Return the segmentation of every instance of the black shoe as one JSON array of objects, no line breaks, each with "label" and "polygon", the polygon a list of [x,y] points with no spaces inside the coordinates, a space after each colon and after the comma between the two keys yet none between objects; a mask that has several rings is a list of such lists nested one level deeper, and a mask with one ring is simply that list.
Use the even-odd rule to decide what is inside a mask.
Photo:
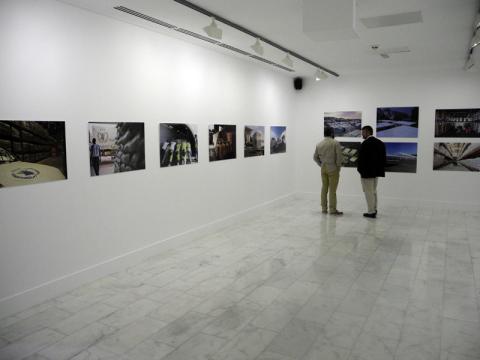
[{"label": "black shoe", "polygon": [[363,216],[369,218],[376,218],[376,213],[364,213]]}]

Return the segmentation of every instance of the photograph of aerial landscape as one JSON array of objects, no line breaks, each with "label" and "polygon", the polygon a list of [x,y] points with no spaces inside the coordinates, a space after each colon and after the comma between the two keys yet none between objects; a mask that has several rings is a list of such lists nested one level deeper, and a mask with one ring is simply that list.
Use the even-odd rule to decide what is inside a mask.
[{"label": "photograph of aerial landscape", "polygon": [[340,111],[338,112],[324,112],[324,127],[330,127],[334,129],[334,133],[335,137],[361,137],[361,123],[362,113],[359,111]]},{"label": "photograph of aerial landscape", "polygon": [[343,161],[342,166],[345,167],[352,167],[356,168],[358,163],[358,156],[361,143],[359,142],[340,142],[341,148],[342,146]]},{"label": "photograph of aerial landscape", "polygon": [[377,108],[377,137],[397,137],[414,138],[418,137],[418,131],[419,109],[418,107],[385,107],[381,108]]},{"label": "photograph of aerial landscape", "polygon": [[389,143],[385,143],[386,151],[386,161],[385,172],[392,172],[416,173],[417,161],[417,143],[406,143],[393,142]]},{"label": "photograph of aerial landscape", "polygon": [[476,172],[480,171],[480,143],[435,143],[434,146],[433,170],[450,171],[472,171]]}]

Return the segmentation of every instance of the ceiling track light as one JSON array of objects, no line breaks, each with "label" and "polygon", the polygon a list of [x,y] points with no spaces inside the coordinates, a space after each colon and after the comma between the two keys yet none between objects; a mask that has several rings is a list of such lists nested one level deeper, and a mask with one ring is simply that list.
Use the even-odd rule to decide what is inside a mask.
[{"label": "ceiling track light", "polygon": [[480,44],[480,11],[476,16],[475,21],[473,25],[473,35],[471,40],[467,58],[464,68],[467,71],[473,71],[477,70],[478,62],[479,64]]},{"label": "ceiling track light", "polygon": [[221,40],[222,38],[223,31],[218,26],[216,22],[214,17],[211,17],[211,21],[210,25],[207,26],[203,28],[203,29],[208,36],[215,39]]},{"label": "ceiling track light", "polygon": [[479,12],[476,17],[474,24],[474,30],[476,30],[480,29],[480,12]]},{"label": "ceiling track light", "polygon": [[289,53],[288,52],[284,58],[283,57],[282,63],[283,63],[288,66],[288,67],[293,68],[293,60],[291,58]]},{"label": "ceiling track light", "polygon": [[261,56],[265,55],[264,54],[264,49],[260,42],[260,40],[261,39],[257,38],[255,43],[251,46],[251,49],[255,51],[254,52]]},{"label": "ceiling track light", "polygon": [[470,48],[473,49],[477,47],[480,43],[480,31],[478,28],[474,35],[472,39]]},{"label": "ceiling track light", "polygon": [[[329,69],[328,69],[313,61],[274,42],[246,28],[231,21],[213,13],[206,9],[192,3],[192,2],[185,0],[173,0],[177,3],[185,6],[191,9],[208,16],[213,18],[217,21],[227,25],[238,30],[255,38],[261,39],[265,43],[270,45],[304,62],[322,70],[336,77],[339,77],[339,74]],[[293,67],[293,60],[292,65]]]},{"label": "ceiling track light", "polygon": [[315,81],[319,81],[328,79],[328,75],[323,71],[322,71],[319,69],[317,69],[314,76],[315,80]]}]

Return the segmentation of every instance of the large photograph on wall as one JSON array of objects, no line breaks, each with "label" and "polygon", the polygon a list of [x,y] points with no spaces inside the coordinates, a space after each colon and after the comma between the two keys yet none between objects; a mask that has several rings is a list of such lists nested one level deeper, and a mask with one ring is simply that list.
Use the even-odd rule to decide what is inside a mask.
[{"label": "large photograph on wall", "polygon": [[116,123],[110,122],[88,122],[89,138],[90,174],[94,176],[125,172],[137,170],[145,169],[145,144],[144,123],[120,122]]},{"label": "large photograph on wall", "polygon": [[358,164],[358,157],[361,144],[360,142],[340,142],[341,147],[342,149],[343,157],[343,161],[342,166],[345,167],[352,167],[356,168]]},{"label": "large photograph on wall", "polygon": [[433,169],[443,171],[480,171],[480,143],[442,143],[434,143],[434,150]]},{"label": "large photograph on wall", "polygon": [[271,126],[270,131],[270,154],[283,153],[287,152],[286,151],[286,127],[284,126]]},{"label": "large photograph on wall", "polygon": [[209,125],[209,160],[214,161],[230,159],[236,159],[236,125],[221,125],[217,124],[215,125]]},{"label": "large photograph on wall", "polygon": [[390,172],[416,173],[417,161],[417,143],[385,142],[386,152],[386,162],[385,171]]},{"label": "large photograph on wall", "polygon": [[361,137],[361,123],[362,113],[359,111],[340,111],[338,112],[324,112],[324,127],[330,127],[334,129],[334,133],[335,137]]},{"label": "large photograph on wall", "polygon": [[43,121],[0,121],[0,187],[7,187],[32,184],[67,179],[67,169],[65,135],[65,122]]},{"label": "large photograph on wall", "polygon": [[160,123],[160,166],[165,167],[198,163],[198,149],[197,126],[190,124],[166,123]]},{"label": "large photograph on wall", "polygon": [[377,108],[377,137],[395,137],[414,138],[418,137],[419,107],[383,107],[381,108]]},{"label": "large photograph on wall", "polygon": [[245,126],[244,133],[244,157],[262,156],[264,154],[265,126]]},{"label": "large photograph on wall", "polygon": [[480,137],[480,109],[437,109],[435,115],[435,137]]}]

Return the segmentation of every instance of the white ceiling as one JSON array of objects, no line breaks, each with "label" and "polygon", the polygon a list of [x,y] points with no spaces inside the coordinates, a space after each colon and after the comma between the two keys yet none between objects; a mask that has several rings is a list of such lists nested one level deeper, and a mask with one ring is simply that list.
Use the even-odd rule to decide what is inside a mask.
[{"label": "white ceiling", "polygon": [[[468,48],[472,35],[474,18],[480,7],[480,0],[356,0],[356,18],[387,15],[417,11],[421,11],[423,22],[414,24],[368,29],[362,25],[360,21],[356,21],[356,30],[358,38],[349,40],[315,41],[303,32],[303,0],[192,0],[193,3],[244,27],[304,56],[340,74],[364,72],[393,71],[405,69],[417,70],[436,68],[462,68],[465,63]],[[201,44],[231,54],[226,50],[179,34],[113,9],[120,5],[203,35],[202,28],[209,24],[209,19],[204,15],[190,9],[171,0],[59,0],[105,15]],[[223,24],[219,23],[224,32],[222,42],[250,52],[255,39]],[[412,52],[392,55],[386,60],[370,49],[375,44],[382,48],[408,47]],[[315,68],[294,58],[294,76],[312,76]],[[265,58],[280,63],[285,54],[265,44]],[[319,17],[332,12],[332,8],[326,7]]]}]

